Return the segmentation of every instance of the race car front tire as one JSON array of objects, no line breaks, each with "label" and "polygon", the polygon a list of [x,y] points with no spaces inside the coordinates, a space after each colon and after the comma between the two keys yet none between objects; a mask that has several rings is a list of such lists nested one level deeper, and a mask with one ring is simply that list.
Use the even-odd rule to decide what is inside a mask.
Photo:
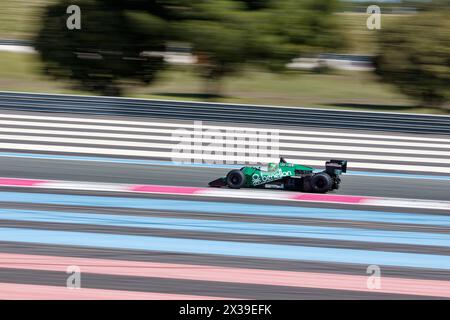
[{"label": "race car front tire", "polygon": [[226,178],[226,182],[229,187],[233,189],[239,189],[245,186],[246,180],[245,176],[243,172],[239,170],[233,170],[229,172]]},{"label": "race car front tire", "polygon": [[333,185],[333,179],[327,173],[323,172],[317,174],[313,176],[310,183],[312,191],[316,193],[325,193],[331,190]]}]

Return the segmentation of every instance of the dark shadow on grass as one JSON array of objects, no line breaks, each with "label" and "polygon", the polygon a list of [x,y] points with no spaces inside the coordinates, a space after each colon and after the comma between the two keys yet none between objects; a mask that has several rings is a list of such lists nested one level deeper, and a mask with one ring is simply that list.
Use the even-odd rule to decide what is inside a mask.
[{"label": "dark shadow on grass", "polygon": [[[393,112],[400,111],[408,111],[420,108],[424,108],[426,107],[422,107],[413,105],[389,105],[369,104],[347,103],[337,103],[333,104],[327,104],[332,106],[345,108],[345,107],[365,110],[370,109],[368,110],[379,111]],[[445,113],[449,113],[450,115],[450,110],[446,109],[439,108],[435,108]]]},{"label": "dark shadow on grass", "polygon": [[174,97],[188,99],[199,99],[210,100],[226,98],[226,96],[222,95],[209,94],[203,93],[176,93],[161,92],[157,93],[153,93],[153,95],[167,97]]}]

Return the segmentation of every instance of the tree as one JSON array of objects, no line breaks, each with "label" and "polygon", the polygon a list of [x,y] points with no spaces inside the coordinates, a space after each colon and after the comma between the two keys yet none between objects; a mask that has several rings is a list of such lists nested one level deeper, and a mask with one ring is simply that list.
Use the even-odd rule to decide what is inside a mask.
[{"label": "tree", "polygon": [[[43,25],[35,40],[35,46],[40,53],[45,65],[45,73],[56,78],[70,79],[81,89],[109,95],[120,95],[120,83],[126,82],[147,84],[153,81],[157,73],[164,68],[164,61],[162,55],[154,53],[164,52],[167,33],[168,21],[175,16],[173,10],[161,5],[161,1],[82,0],[76,3],[81,9],[81,30],[69,30],[66,26],[66,20],[69,16],[66,12],[66,8],[74,1],[62,0],[57,3],[48,7],[43,20]],[[176,1],[166,1],[172,3]]]},{"label": "tree", "polygon": [[81,0],[76,3],[82,8],[82,30],[67,30],[66,25],[66,10],[72,0],[60,0],[57,4],[49,6],[43,20],[43,26],[37,37],[35,46],[41,54],[47,74],[60,78],[70,79],[83,89],[108,94],[120,94],[121,83],[151,83],[165,66],[162,54],[168,41],[179,41],[189,43],[199,60],[198,69],[208,85],[207,92],[212,95],[220,93],[220,80],[227,75],[241,71],[246,64],[260,65],[277,71],[281,69],[293,58],[303,54],[341,47],[343,40],[334,14],[338,0],[213,0],[127,0]]},{"label": "tree", "polygon": [[213,2],[200,2],[194,5],[196,15],[178,25],[179,34],[187,41],[191,43],[194,51],[199,58],[199,66],[203,77],[208,81],[208,92],[212,95],[218,94],[220,90],[218,84],[224,76],[241,71],[246,64],[253,64],[266,67],[273,71],[280,71],[293,58],[302,54],[318,52],[325,49],[334,49],[342,47],[344,43],[339,24],[334,14],[337,8],[337,0],[309,0],[305,1],[291,0],[276,1],[264,0],[243,0],[239,1],[217,0]]},{"label": "tree", "polygon": [[192,15],[190,18],[175,25],[176,32],[180,40],[188,42],[192,45],[193,53],[198,57],[198,62],[197,66],[201,76],[206,80],[206,94],[213,96],[220,94],[220,79],[241,69],[244,63],[248,62],[249,56],[248,46],[249,47],[248,36],[246,32],[248,29],[248,20],[251,14],[244,11],[244,6],[236,1],[222,0],[216,0],[212,2],[197,2],[194,6],[196,14]]},{"label": "tree", "polygon": [[450,24],[448,5],[440,5],[434,3],[425,7],[425,11],[411,17],[402,19],[400,23],[393,24],[380,32],[378,39],[380,51],[376,61],[376,72],[384,82],[393,84],[402,92],[427,106],[436,107],[444,104],[450,97]]}]

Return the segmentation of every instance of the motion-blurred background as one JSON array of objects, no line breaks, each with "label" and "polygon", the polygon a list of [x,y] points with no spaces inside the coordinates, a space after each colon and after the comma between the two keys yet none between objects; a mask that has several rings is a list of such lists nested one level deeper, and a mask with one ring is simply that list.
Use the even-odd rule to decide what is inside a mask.
[{"label": "motion-blurred background", "polygon": [[[70,0],[15,0],[0,2],[0,90],[126,96],[165,99],[197,100],[371,110],[437,113],[449,113],[450,77],[450,6],[448,1],[389,1],[289,0],[201,0],[197,1],[177,0]],[[81,30],[67,30],[66,22],[70,15],[65,11],[72,3],[81,7]],[[374,4],[381,8],[381,30],[369,30],[366,24],[368,6]]]},{"label": "motion-blurred background", "polygon": [[[357,2],[336,0],[0,0],[0,299],[385,299],[450,298],[450,6],[448,1]],[[280,157],[322,171],[328,159],[348,159],[348,171],[343,175],[341,188],[329,194],[312,194],[280,190],[208,188],[208,183],[246,165],[278,163]],[[74,18],[66,9],[74,4],[81,8],[81,30],[68,30]],[[376,16],[366,10],[374,4],[381,9],[381,28],[372,30]],[[299,107],[293,108],[252,106],[245,103]],[[328,108],[389,112],[335,111]],[[412,112],[439,113],[447,116],[419,115]],[[128,99],[103,96],[141,97],[150,99]],[[200,103],[196,101],[231,102],[235,104]],[[282,189],[283,183],[269,186]],[[44,93],[70,93],[62,96]]]}]

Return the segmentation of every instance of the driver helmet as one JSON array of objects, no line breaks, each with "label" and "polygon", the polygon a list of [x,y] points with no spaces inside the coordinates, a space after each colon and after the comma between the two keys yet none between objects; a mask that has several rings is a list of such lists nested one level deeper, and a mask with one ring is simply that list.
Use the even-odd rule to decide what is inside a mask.
[{"label": "driver helmet", "polygon": [[269,163],[268,166],[268,171],[271,172],[276,171],[278,167],[278,165],[274,163]]}]

